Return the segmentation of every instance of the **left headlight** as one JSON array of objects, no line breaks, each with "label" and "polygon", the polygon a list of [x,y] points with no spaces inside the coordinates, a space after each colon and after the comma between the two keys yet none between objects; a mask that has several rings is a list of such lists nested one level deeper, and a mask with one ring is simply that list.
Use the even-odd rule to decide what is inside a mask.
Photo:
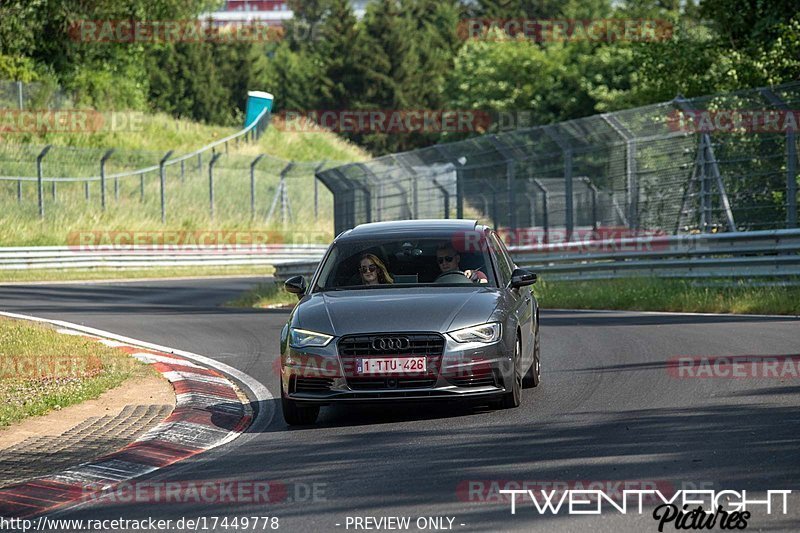
[{"label": "left headlight", "polygon": [[290,328],[289,343],[293,348],[318,347],[325,347],[333,338],[333,336],[312,331],[295,328]]},{"label": "left headlight", "polygon": [[501,324],[497,322],[493,322],[456,330],[448,333],[451,338],[457,342],[462,343],[474,342],[485,343],[490,343],[495,342],[500,339],[501,331]]}]

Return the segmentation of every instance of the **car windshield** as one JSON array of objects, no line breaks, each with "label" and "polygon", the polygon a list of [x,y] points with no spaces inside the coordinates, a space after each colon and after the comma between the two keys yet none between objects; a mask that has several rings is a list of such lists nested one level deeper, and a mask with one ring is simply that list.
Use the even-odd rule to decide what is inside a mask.
[{"label": "car windshield", "polygon": [[464,239],[452,238],[416,238],[388,237],[384,239],[358,240],[347,240],[335,243],[322,266],[314,291],[346,289],[390,288],[408,286],[463,286],[468,285],[497,286],[487,245],[481,237],[465,244]]}]

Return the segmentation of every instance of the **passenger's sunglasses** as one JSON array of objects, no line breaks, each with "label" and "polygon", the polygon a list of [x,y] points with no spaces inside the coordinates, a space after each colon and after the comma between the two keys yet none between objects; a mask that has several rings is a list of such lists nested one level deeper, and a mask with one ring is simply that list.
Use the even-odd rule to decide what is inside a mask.
[{"label": "passenger's sunglasses", "polygon": [[453,256],[444,256],[440,257],[437,257],[437,260],[439,264],[441,264],[445,262],[451,262],[455,259],[454,258]]},{"label": "passenger's sunglasses", "polygon": [[377,266],[373,264],[374,265],[365,266],[361,266],[359,271],[363,274],[369,272],[371,273],[376,271],[377,270]]}]

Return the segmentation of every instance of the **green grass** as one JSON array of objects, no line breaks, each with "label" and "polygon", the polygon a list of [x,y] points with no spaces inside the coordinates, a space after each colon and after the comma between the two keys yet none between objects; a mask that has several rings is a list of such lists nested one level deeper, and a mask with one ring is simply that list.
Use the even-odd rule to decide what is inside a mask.
[{"label": "green grass", "polygon": [[755,287],[744,281],[729,287],[700,285],[695,282],[683,280],[638,278],[638,279],[562,282],[542,280],[533,288],[542,308],[589,309],[607,309],[641,311],[700,312],[716,313],[800,315],[800,287]]},{"label": "green grass", "polygon": [[60,334],[48,327],[0,317],[0,428],[29,417],[40,415],[97,397],[104,392],[118,386],[127,379],[154,375],[154,371],[120,350],[107,347],[95,341],[83,337]]},{"label": "green grass", "polygon": [[252,289],[226,304],[226,306],[231,307],[264,308],[275,306],[290,307],[297,303],[298,299],[296,295],[285,291],[282,283],[272,282],[267,283],[261,283]]},{"label": "green grass", "polygon": [[237,276],[247,277],[260,276],[271,276],[274,272],[274,267],[251,265],[241,266],[183,267],[162,267],[147,269],[116,269],[108,268],[86,269],[48,269],[26,270],[0,270],[0,284],[12,282],[48,282],[133,279],[151,279],[185,277],[194,277]]},{"label": "green grass", "polygon": [[[106,186],[107,210],[100,210],[100,181],[90,183],[87,202],[83,183],[58,183],[54,197],[50,183],[44,183],[45,218],[41,221],[38,215],[36,182],[22,182],[22,202],[17,202],[17,181],[0,181],[0,246],[65,245],[72,232],[97,230],[130,232],[168,230],[189,230],[274,231],[286,236],[290,241],[307,240],[306,232],[317,232],[315,240],[324,242],[333,237],[333,201],[331,193],[322,185],[318,186],[316,211],[314,207],[314,171],[319,161],[327,160],[326,166],[368,159],[368,153],[329,132],[286,132],[272,124],[257,143],[231,143],[216,164],[214,188],[215,200],[213,219],[210,210],[208,166],[210,154],[185,162],[182,174],[180,165],[168,166],[166,178],[166,224],[161,224],[160,181],[157,170],[145,175],[143,198],[139,176],[119,179],[119,200],[115,198],[113,179]],[[163,115],[151,115],[143,119],[144,132],[123,134],[111,133],[6,137],[0,145],[0,176],[36,176],[35,160],[42,143],[57,144],[43,161],[44,176],[98,176],[99,161],[107,147],[117,150],[107,163],[106,172],[112,174],[155,165],[168,149],[186,153],[232,133],[235,129],[208,126],[169,118]],[[284,221],[279,203],[272,219],[267,219],[286,159],[299,162],[286,176],[289,205]],[[250,163],[260,153],[269,154],[256,167],[256,212],[252,221],[250,210]],[[7,144],[22,141],[32,144]]]},{"label": "green grass", "polygon": [[[163,113],[151,114],[136,114],[141,117],[135,130],[103,131],[84,133],[43,133],[1,134],[2,144],[15,145],[44,145],[51,144],[57,147],[93,148],[102,151],[112,148],[123,151],[148,151],[160,154],[172,149],[177,154],[192,152],[206,145],[235,133],[242,128],[209,125],[171,117]],[[284,131],[279,118],[275,118],[256,144],[242,144],[230,143],[229,152],[250,155],[266,153],[281,159],[301,161],[317,161],[326,159],[345,162],[366,160],[370,156],[363,149],[326,131],[314,132]]]},{"label": "green grass", "polygon": [[[605,309],[643,311],[697,312],[718,313],[800,315],[800,287],[753,287],[744,282],[733,287],[699,286],[685,280],[653,279],[628,279],[624,280],[610,280],[563,282],[541,280],[534,287],[534,292],[542,308],[586,309]],[[296,303],[296,296],[285,292],[279,284],[262,284],[233,301],[229,305],[244,307],[266,307],[271,305]]]}]

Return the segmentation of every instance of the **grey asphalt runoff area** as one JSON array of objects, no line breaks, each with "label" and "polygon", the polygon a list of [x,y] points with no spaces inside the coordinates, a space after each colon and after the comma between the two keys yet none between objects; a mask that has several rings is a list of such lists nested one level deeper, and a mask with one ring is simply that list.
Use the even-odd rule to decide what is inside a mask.
[{"label": "grey asphalt runoff area", "polygon": [[[492,482],[529,481],[537,489],[555,481],[577,489],[590,482],[606,487],[623,480],[632,488],[743,490],[762,495],[768,490],[792,490],[786,515],[778,505],[768,516],[761,505],[747,522],[749,530],[790,531],[800,528],[800,382],[799,378],[678,378],[668,362],[675,356],[800,355],[800,320],[794,318],[672,315],[625,312],[542,311],[542,386],[524,391],[522,407],[513,410],[469,409],[451,405],[348,406],[323,409],[318,426],[290,430],[282,420],[279,402],[254,408],[275,410],[271,422],[229,444],[148,476],[147,482],[270,481],[285,491],[276,503],[220,502],[104,502],[65,513],[63,518],[123,519],[204,517],[209,531],[213,517],[278,516],[281,531],[356,531],[354,518],[410,517],[412,532],[419,517],[450,517],[453,531],[658,531],[651,509],[623,514],[605,505],[601,515],[539,514],[529,500],[521,499],[513,516],[508,501],[479,501],[490,492]],[[0,287],[0,309],[81,324],[208,356],[249,374],[278,396],[279,382],[275,369],[280,331],[289,311],[221,308],[220,304],[264,279],[208,280]],[[664,531],[675,531],[674,523],[665,525]]]}]

